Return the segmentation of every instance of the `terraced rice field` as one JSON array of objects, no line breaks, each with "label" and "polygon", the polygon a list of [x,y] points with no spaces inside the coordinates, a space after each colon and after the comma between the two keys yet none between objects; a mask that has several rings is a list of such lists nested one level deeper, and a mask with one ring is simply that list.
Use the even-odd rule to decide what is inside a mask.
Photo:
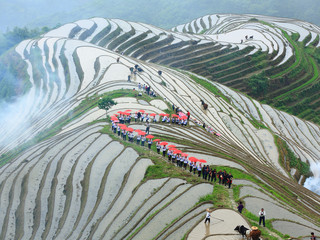
[{"label": "terraced rice field", "polygon": [[[273,227],[282,233],[297,237],[305,235],[291,229],[297,225],[303,230],[308,225],[319,234],[320,196],[302,186],[306,176],[285,166],[274,137],[278,135],[301,161],[311,165],[320,163],[320,131],[319,126],[263,104],[225,86],[197,75],[210,76],[206,72],[213,68],[218,81],[227,82],[229,78],[235,80],[243,60],[251,61],[273,55],[265,61],[276,66],[283,66],[292,59],[293,48],[286,46],[287,40],[276,28],[276,23],[288,32],[293,32],[293,25],[286,25],[278,19],[273,19],[271,26],[246,20],[254,16],[243,16],[243,24],[228,16],[204,16],[191,24],[175,27],[176,32],[166,31],[146,24],[127,22],[122,20],[93,18],[65,25],[48,33],[44,37],[23,41],[14,49],[26,64],[31,86],[25,97],[15,109],[17,115],[22,121],[0,127],[2,135],[0,151],[2,155],[0,173],[0,239],[151,239],[180,239],[184,236],[189,238],[203,229],[204,210],[213,204],[209,202],[197,203],[201,197],[212,193],[214,189],[211,183],[193,184],[181,179],[168,177],[142,181],[149,166],[154,165],[154,161],[136,150],[134,146],[101,132],[105,124],[106,112],[97,108],[96,101],[103,95],[113,94],[118,104],[107,110],[107,116],[128,109],[133,112],[143,109],[149,113],[164,113],[173,104],[185,112],[190,111],[192,123],[186,127],[173,124],[151,123],[151,133],[177,145],[191,156],[206,158],[209,164],[224,167],[228,166],[251,177],[249,180],[239,179],[234,183],[240,187],[240,197],[246,204],[246,208],[255,215],[260,205],[266,205],[271,218]],[[229,42],[235,33],[223,33],[236,26],[237,34],[244,35],[244,26],[258,38],[242,42]],[[149,85],[157,94],[158,98],[150,100],[138,96],[138,83]],[[217,138],[201,127],[203,123],[222,135]],[[235,216],[245,222],[243,217],[230,209],[226,223]],[[131,75],[130,68],[138,64],[144,71]],[[230,239],[221,232],[211,232],[203,237],[214,239],[214,234]],[[308,46],[317,39],[318,29],[314,27]],[[253,74],[257,70],[253,68],[244,72],[239,78]],[[131,127],[145,129],[144,123],[131,123]],[[295,23],[301,34],[306,27]],[[201,100],[208,104],[208,110],[203,110]],[[227,231],[231,233],[234,222],[230,222]],[[169,67],[178,67],[195,73],[173,69]],[[224,66],[223,61],[229,62],[233,67]],[[319,176],[316,169],[311,169],[314,176]],[[264,34],[257,35],[261,30],[270,30]],[[18,146],[22,147],[17,153],[12,152]],[[122,96],[123,92],[130,93],[130,97]],[[127,82],[128,75],[132,76],[132,82]],[[197,34],[206,29],[207,34]],[[32,138],[36,144],[30,144]],[[303,41],[305,37],[297,39]]]}]

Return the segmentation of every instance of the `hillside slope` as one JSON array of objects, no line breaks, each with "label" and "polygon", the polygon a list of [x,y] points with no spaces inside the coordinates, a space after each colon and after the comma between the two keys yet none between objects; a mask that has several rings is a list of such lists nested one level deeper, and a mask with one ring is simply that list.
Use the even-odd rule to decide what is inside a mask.
[{"label": "hillside slope", "polygon": [[[204,61],[209,61],[214,56],[205,56],[209,47],[216,54],[229,55],[234,51],[244,56],[256,54],[262,46],[249,43],[242,45],[216,42],[213,37],[169,32],[144,24],[127,22],[120,20],[95,18],[72,23],[50,32],[41,38],[23,41],[14,50],[26,64],[30,85],[29,91],[6,114],[9,120],[0,126],[2,135],[1,144],[0,192],[1,238],[10,239],[84,239],[148,239],[154,237],[158,239],[178,239],[191,237],[203,217],[204,210],[216,203],[212,197],[220,186],[200,179],[166,161],[154,152],[135,144],[126,142],[111,133],[109,123],[105,122],[105,111],[97,108],[97,101],[104,95],[111,96],[118,103],[106,113],[110,116],[124,110],[138,111],[143,109],[149,113],[172,112],[168,109],[173,104],[185,112],[189,111],[194,122],[201,122],[200,126],[191,122],[186,128],[175,124],[154,123],[151,127],[152,134],[175,145],[190,156],[206,159],[209,165],[222,169],[227,167],[234,175],[237,192],[223,190],[233,204],[240,199],[245,201],[248,215],[238,217],[245,222],[249,219],[251,224],[257,224],[253,217],[262,205],[268,208],[271,231],[296,237],[306,236],[311,229],[319,234],[320,196],[302,186],[309,173],[296,166],[291,166],[284,150],[291,151],[300,158],[299,164],[309,164],[316,181],[320,176],[315,166],[319,164],[320,134],[319,126],[270,107],[222,85],[193,74],[154,63],[177,57],[176,62],[182,61],[176,53],[189,54],[192,66],[192,54],[202,51]],[[158,98],[152,98],[143,93],[141,98],[137,93],[138,83],[149,85],[157,94]],[[131,68],[137,64],[144,70],[133,77],[131,83],[127,81]],[[217,137],[202,129],[202,122],[222,135]],[[145,129],[144,123],[130,123],[133,129]],[[208,110],[203,110],[201,100],[208,104]],[[158,169],[165,172],[166,176],[154,173]],[[232,208],[232,203],[225,204],[219,207]]]}]

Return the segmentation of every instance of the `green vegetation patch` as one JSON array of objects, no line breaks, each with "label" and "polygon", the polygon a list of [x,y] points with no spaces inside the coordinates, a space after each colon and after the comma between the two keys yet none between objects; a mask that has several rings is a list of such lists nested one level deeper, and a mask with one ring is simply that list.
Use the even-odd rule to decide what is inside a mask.
[{"label": "green vegetation patch", "polygon": [[224,95],[223,95],[221,91],[211,83],[194,75],[189,75],[189,77],[197,83],[201,85],[214,94],[217,95],[222,98],[227,102],[230,103],[230,100]]}]

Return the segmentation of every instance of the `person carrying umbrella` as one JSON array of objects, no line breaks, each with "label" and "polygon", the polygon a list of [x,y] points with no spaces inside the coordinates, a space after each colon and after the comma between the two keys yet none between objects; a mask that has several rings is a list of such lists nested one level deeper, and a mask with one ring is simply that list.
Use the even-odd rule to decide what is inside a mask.
[{"label": "person carrying umbrella", "polygon": [[183,167],[184,159],[181,154],[181,152],[179,152],[180,158],[180,167],[182,168]]},{"label": "person carrying umbrella", "polygon": [[185,171],[188,163],[188,161],[187,156],[183,156],[184,158],[184,165]]},{"label": "person carrying umbrella", "polygon": [[151,151],[152,140],[150,137],[148,140],[148,147]]},{"label": "person carrying umbrella", "polygon": [[142,136],[138,134],[137,139],[137,145],[141,144],[140,143],[141,137]]},{"label": "person carrying umbrella", "polygon": [[189,164],[190,170],[189,168],[190,173],[192,173],[193,165],[192,161],[189,160]]},{"label": "person carrying umbrella", "polygon": [[173,152],[169,149],[167,154],[168,156],[168,161],[170,162],[171,161]]},{"label": "person carrying umbrella", "polygon": [[141,146],[144,146],[145,140],[146,142],[146,137],[143,135],[141,139]]},{"label": "person carrying umbrella", "polygon": [[156,145],[157,151],[157,153],[160,154],[160,152],[161,146],[159,142],[158,141]]},{"label": "person carrying umbrella", "polygon": [[152,141],[153,143],[152,138],[154,138],[154,136],[153,135],[149,135],[145,137],[148,139],[148,148],[151,149]]},{"label": "person carrying umbrella", "polygon": [[162,148],[163,156],[164,157],[165,157],[167,149],[166,145],[163,145],[163,150]]},{"label": "person carrying umbrella", "polygon": [[123,140],[126,141],[127,132],[128,131],[124,130],[123,135]]}]

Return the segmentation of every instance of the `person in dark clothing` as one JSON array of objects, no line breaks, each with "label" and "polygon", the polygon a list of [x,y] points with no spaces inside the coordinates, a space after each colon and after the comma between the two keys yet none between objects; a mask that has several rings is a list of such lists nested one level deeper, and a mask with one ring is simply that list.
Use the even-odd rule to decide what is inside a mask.
[{"label": "person in dark clothing", "polygon": [[241,214],[244,207],[241,201],[240,201],[238,206],[237,207],[238,210]]},{"label": "person in dark clothing", "polygon": [[148,142],[148,148],[151,149],[152,141],[152,139],[149,139]]},{"label": "person in dark clothing", "polygon": [[163,149],[162,153],[163,151],[163,157],[165,157],[167,149],[166,145],[164,145],[162,151]]},{"label": "person in dark clothing", "polygon": [[209,166],[208,164],[205,168],[205,180],[207,180],[209,173]]},{"label": "person in dark clothing", "polygon": [[220,170],[218,174],[219,180],[219,184],[221,184],[223,179],[223,172]]},{"label": "person in dark clothing", "polygon": [[138,120],[140,120],[141,116],[141,113],[139,111],[137,115]]},{"label": "person in dark clothing", "polygon": [[132,67],[130,67],[130,72],[133,73],[134,68]]},{"label": "person in dark clothing", "polygon": [[191,161],[189,166],[190,166],[189,170],[191,174],[193,167],[193,166],[192,162]]},{"label": "person in dark clothing", "polygon": [[259,224],[260,226],[262,222],[263,224],[264,228],[265,226],[265,217],[266,213],[263,207],[259,212]]},{"label": "person in dark clothing", "polygon": [[139,66],[137,63],[134,67],[136,68],[134,69],[138,69],[138,65]]},{"label": "person in dark clothing", "polygon": [[209,169],[208,177],[208,181],[212,181],[212,169]]},{"label": "person in dark clothing", "polygon": [[173,103],[172,105],[172,109],[174,112],[175,108],[175,105]]},{"label": "person in dark clothing", "polygon": [[128,75],[128,82],[131,82],[131,77],[132,76]]},{"label": "person in dark clothing", "polygon": [[217,173],[215,168],[212,173],[213,174],[211,182],[214,178],[214,182],[216,182],[216,175]]},{"label": "person in dark clothing", "polygon": [[159,76],[161,76],[162,75],[162,71],[160,69],[158,72]]},{"label": "person in dark clothing", "polygon": [[141,146],[144,146],[144,144],[146,140],[145,136],[142,136],[141,141]]},{"label": "person in dark clothing", "polygon": [[233,177],[234,176],[230,173],[229,172],[227,180],[228,186],[228,188],[231,188]]},{"label": "person in dark clothing", "polygon": [[149,134],[150,128],[150,124],[147,119],[146,133]]},{"label": "person in dark clothing", "polygon": [[310,240],[316,240],[316,238],[313,231],[312,233],[311,231],[311,236]]}]

